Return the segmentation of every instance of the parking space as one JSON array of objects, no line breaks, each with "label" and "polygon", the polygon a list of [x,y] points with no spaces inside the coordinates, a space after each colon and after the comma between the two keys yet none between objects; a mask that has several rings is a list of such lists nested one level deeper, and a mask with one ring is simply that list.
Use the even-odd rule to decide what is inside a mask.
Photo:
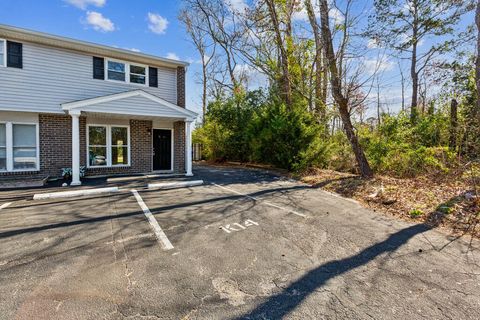
[{"label": "parking space", "polygon": [[230,319],[331,318],[356,319],[435,318],[478,319],[480,315],[480,259],[478,242],[452,241],[445,235],[421,225],[412,225],[375,214],[354,203],[281,177],[261,171],[203,166],[195,168],[196,178],[206,180],[203,186],[170,190],[124,189],[119,193],[93,197],[39,201],[17,200],[0,210],[0,319],[127,319],[153,318],[172,319]]}]

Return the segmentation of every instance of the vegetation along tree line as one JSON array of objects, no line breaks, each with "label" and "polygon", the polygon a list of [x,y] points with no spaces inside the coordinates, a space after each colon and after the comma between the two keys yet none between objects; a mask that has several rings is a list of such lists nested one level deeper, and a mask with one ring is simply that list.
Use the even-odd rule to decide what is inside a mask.
[{"label": "vegetation along tree line", "polygon": [[269,164],[296,172],[313,167],[358,173],[367,179],[378,173],[399,177],[413,177],[424,174],[443,173],[480,157],[480,61],[479,57],[480,1],[438,0],[244,0],[183,0],[180,17],[200,57],[202,68],[197,81],[202,84],[203,116],[194,133],[194,141],[202,144],[205,157],[210,160],[228,160]]}]

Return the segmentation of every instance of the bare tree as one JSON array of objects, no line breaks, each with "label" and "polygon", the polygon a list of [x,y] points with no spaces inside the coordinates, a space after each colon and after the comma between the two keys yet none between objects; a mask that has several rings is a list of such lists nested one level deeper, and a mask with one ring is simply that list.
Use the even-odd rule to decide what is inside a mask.
[{"label": "bare tree", "polygon": [[[199,19],[197,12],[192,11],[191,8],[185,8],[180,11],[179,18],[184,24],[187,32],[191,39],[200,56],[200,60],[202,65],[202,106],[203,120],[205,119],[207,104],[207,87],[208,77],[207,73],[208,67],[214,56],[216,47],[214,42],[210,43],[209,40],[208,33],[203,28],[202,20]],[[211,47],[211,52],[208,51]]]},{"label": "bare tree", "polygon": [[[463,14],[472,9],[472,0],[463,1],[455,0],[375,0],[374,4],[376,9],[375,18],[371,23],[370,32],[371,37],[380,42],[386,43],[391,48],[398,52],[408,54],[410,62],[410,74],[412,81],[411,118],[414,122],[418,114],[419,76],[435,57],[451,50],[459,40],[454,31]],[[420,45],[428,38],[430,43],[424,46],[425,50],[420,50]],[[446,35],[450,36],[445,40]]]},{"label": "bare tree", "polygon": [[478,32],[477,39],[477,46],[476,67],[476,74],[475,72],[476,77],[477,99],[477,107],[476,114],[479,119],[480,119],[480,0],[478,0],[476,10],[476,14],[475,19]]},{"label": "bare tree", "polygon": [[324,51],[321,39],[320,30],[311,1],[312,0],[305,0],[305,6],[313,33],[315,42],[315,88],[315,109],[322,123],[325,123],[326,119],[327,88],[328,76],[324,67],[323,62]]},{"label": "bare tree", "polygon": [[348,97],[343,94],[344,90],[342,83],[341,72],[339,74],[337,57],[334,50],[332,34],[330,27],[329,12],[328,0],[320,0],[321,35],[326,57],[326,60],[329,71],[332,95],[338,106],[344,129],[348,139],[351,145],[356,158],[360,173],[364,177],[369,178],[373,176],[373,172],[364,153],[363,149],[360,144],[351,120],[349,110],[349,104]]}]

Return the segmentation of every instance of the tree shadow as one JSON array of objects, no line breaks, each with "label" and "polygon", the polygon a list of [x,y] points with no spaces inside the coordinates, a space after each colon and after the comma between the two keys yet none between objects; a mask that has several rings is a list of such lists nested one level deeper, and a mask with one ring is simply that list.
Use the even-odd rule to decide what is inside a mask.
[{"label": "tree shadow", "polygon": [[331,261],[319,266],[291,284],[289,286],[267,300],[248,313],[236,319],[280,319],[286,316],[297,307],[312,293],[322,288],[328,281],[345,273],[368,263],[383,253],[391,253],[395,251],[415,236],[430,230],[430,227],[424,224],[417,224],[401,230],[391,235],[385,240],[375,244],[350,257],[338,260]]},{"label": "tree shadow", "polygon": [[328,179],[315,184],[313,187],[318,188],[323,188],[327,186],[332,185],[335,192],[343,196],[352,197],[358,189],[364,186],[369,180],[364,179],[359,176],[349,176],[345,177],[340,177],[332,179]]}]

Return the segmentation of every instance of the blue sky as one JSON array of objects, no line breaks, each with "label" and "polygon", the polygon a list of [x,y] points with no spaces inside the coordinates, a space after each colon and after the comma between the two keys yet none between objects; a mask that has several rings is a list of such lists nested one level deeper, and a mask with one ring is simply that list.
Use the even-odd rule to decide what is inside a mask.
[{"label": "blue sky", "polygon": [[[16,26],[73,38],[142,52],[160,56],[180,59],[191,63],[187,76],[187,107],[201,114],[201,87],[197,80],[200,69],[198,54],[188,38],[182,25],[177,18],[181,2],[177,0],[55,0],[0,0],[0,23]],[[399,111],[401,99],[400,72],[397,63],[391,56],[378,57],[385,51],[373,49],[366,56],[366,74],[372,69],[379,67],[379,75],[381,83],[380,99],[386,110]],[[368,96],[367,104],[370,109],[368,114],[374,114],[377,99],[375,89]],[[402,67],[407,78],[406,102],[408,106],[410,94],[408,71],[408,63],[403,62]],[[306,13],[303,11],[294,16],[297,23],[308,25]],[[224,0],[234,6],[242,8],[251,0]],[[372,10],[372,0],[356,3],[363,9]],[[468,24],[473,22],[473,14],[468,14],[461,22],[462,29]],[[342,19],[341,15],[330,13],[337,19]],[[257,73],[255,77],[260,79]]]},{"label": "blue sky", "polygon": [[192,63],[188,70],[187,87],[187,107],[197,112],[201,111],[199,86],[195,83],[195,74],[199,67],[197,53],[187,38],[182,25],[177,18],[180,1],[170,0],[138,0],[132,1],[116,0],[0,0],[0,23],[73,38],[122,48],[138,50],[142,52],[165,57],[176,57]]}]

